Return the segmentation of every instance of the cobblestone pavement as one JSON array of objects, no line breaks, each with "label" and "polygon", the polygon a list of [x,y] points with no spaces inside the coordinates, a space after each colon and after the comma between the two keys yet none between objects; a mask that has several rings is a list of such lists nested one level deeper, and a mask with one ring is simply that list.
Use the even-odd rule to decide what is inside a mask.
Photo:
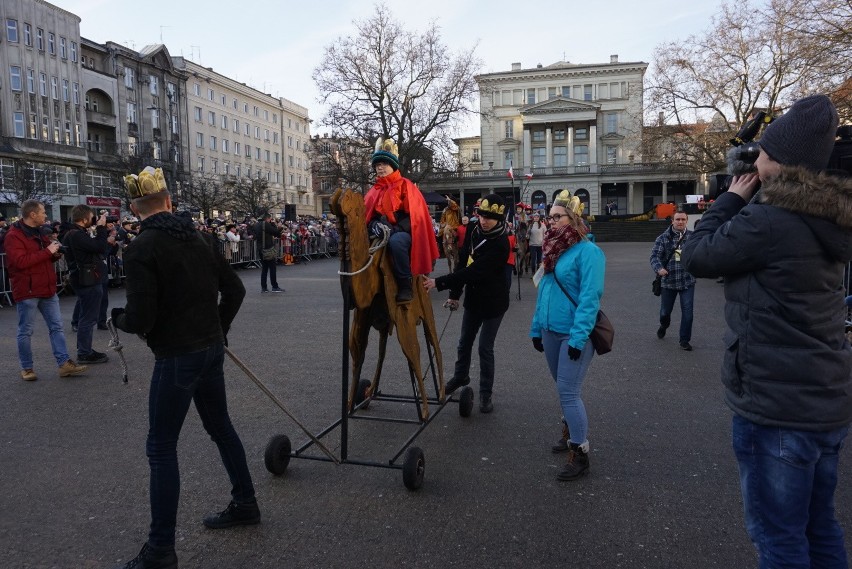
[{"label": "cobblestone pavement", "polygon": [[[307,438],[231,361],[226,363],[230,410],[246,448],[263,516],[260,526],[217,531],[205,530],[200,518],[227,505],[230,488],[217,451],[191,409],[178,447],[183,481],[176,547],[182,568],[444,567],[731,568],[754,567],[757,561],[744,529],[735,460],[730,449],[730,417],[718,377],[721,354],[723,287],[711,280],[698,281],[693,352],[680,351],[675,338],[656,339],[658,300],[650,294],[649,243],[605,243],[607,274],[603,305],[617,329],[615,351],[593,360],[583,393],[590,419],[591,474],[578,482],[561,484],[554,478],[564,458],[549,451],[561,428],[555,390],[542,356],[532,349],[527,334],[536,294],[529,278],[523,278],[498,336],[494,413],[461,418],[455,405],[448,405],[415,441],[426,456],[425,484],[415,493],[403,487],[401,471],[294,459],[283,476],[273,476],[264,467],[263,453],[270,436],[283,433],[299,444]],[[124,386],[117,356],[78,379],[57,379],[43,322],[38,322],[33,342],[38,382],[21,382],[15,348],[16,313],[7,307],[0,310],[0,365],[6,370],[0,412],[0,568],[109,568],[135,555],[145,538],[149,519],[147,462],[144,452],[147,418],[147,385],[154,360],[140,339],[122,335],[131,376]],[[340,417],[342,306],[336,259],[278,268],[284,295],[260,294],[258,269],[241,271],[249,293],[229,337],[231,348],[314,433]],[[388,461],[414,429],[411,425],[360,421],[350,425],[349,456],[353,459]],[[452,370],[461,317],[440,308],[446,293],[432,294],[439,331],[448,324],[441,344],[447,374]],[[411,393],[407,369],[394,335],[390,340],[382,386],[388,392]],[[852,530],[852,466],[845,450],[836,505],[847,531]],[[416,417],[412,405],[375,401],[366,414],[385,417]],[[75,346],[70,321],[74,298],[61,299],[69,347]],[[109,332],[95,331],[96,348],[106,349]],[[123,289],[112,290],[111,305],[123,305]],[[376,358],[371,349],[365,369],[369,378]],[[339,452],[337,430],[326,440]],[[440,260],[435,275],[446,272],[445,260]]]}]

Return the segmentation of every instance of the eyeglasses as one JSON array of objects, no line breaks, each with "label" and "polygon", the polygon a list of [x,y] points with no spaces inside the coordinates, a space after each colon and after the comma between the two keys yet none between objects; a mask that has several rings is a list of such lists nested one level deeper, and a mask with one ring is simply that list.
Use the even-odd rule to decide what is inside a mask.
[{"label": "eyeglasses", "polygon": [[565,217],[568,218],[567,214],[561,214],[557,213],[546,217],[547,220],[552,222],[557,223],[559,222],[561,218]]}]

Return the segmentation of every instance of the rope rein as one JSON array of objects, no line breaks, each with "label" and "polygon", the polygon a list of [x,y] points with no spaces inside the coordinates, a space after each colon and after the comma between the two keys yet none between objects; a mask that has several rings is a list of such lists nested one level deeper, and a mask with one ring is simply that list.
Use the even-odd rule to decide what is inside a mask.
[{"label": "rope rein", "polygon": [[368,260],[364,266],[356,271],[350,272],[338,271],[338,275],[351,277],[359,274],[367,270],[371,265],[377,252],[386,245],[389,239],[391,230],[387,225],[379,223],[377,226],[381,228],[383,235],[381,239],[368,249],[370,256]]}]

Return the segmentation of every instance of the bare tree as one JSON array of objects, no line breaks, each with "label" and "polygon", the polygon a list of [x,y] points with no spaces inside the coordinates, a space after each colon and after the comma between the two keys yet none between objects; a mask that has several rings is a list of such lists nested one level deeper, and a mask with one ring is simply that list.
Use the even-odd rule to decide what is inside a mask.
[{"label": "bare tree", "polygon": [[207,176],[200,174],[193,177],[190,182],[181,186],[181,206],[199,210],[205,219],[213,217],[213,210],[225,210],[232,198],[230,189],[215,176]]},{"label": "bare tree", "polygon": [[0,178],[0,203],[6,203],[19,205],[28,200],[36,200],[46,204],[51,204],[57,195],[49,191],[48,187],[49,165],[39,165],[24,159],[16,159],[13,164],[13,171],[9,173],[9,167],[4,165],[5,170]]},{"label": "bare tree", "polygon": [[[708,31],[701,35],[693,35],[681,43],[668,42],[658,47],[654,55],[653,70],[647,91],[651,117],[663,113],[663,124],[671,126],[684,144],[679,145],[700,172],[710,172],[724,167],[724,153],[728,146],[727,141],[756,110],[767,110],[773,113],[783,110],[802,95],[819,90],[827,84],[832,59],[838,51],[848,53],[848,35],[836,34],[836,44],[821,50],[815,49],[815,24],[805,25],[801,12],[805,5],[825,4],[848,10],[850,0],[769,0],[768,4],[757,10],[745,2],[732,2],[724,5]],[[832,79],[838,81],[849,77],[842,70]]]},{"label": "bare tree", "polygon": [[369,164],[369,157],[372,147],[362,142],[354,142],[336,137],[315,138],[310,144],[308,153],[312,164],[312,175],[322,182],[327,182],[330,187],[335,189],[344,187],[358,191],[364,192],[371,186],[372,171]]},{"label": "bare tree", "polygon": [[266,179],[248,178],[241,178],[225,182],[225,188],[230,193],[229,206],[239,214],[255,216],[281,207],[284,202],[278,199],[275,193],[269,190],[269,184]]},{"label": "bare tree", "polygon": [[[475,47],[453,55],[442,42],[438,25],[433,20],[422,34],[405,30],[384,5],[376,5],[374,13],[367,19],[354,22],[355,32],[352,36],[342,37],[325,49],[321,63],[314,71],[313,77],[329,110],[321,122],[332,129],[334,136],[348,141],[366,163],[377,137],[392,138],[398,144],[401,169],[415,182],[425,178],[437,164],[447,166],[452,163],[453,132],[474,110],[478,91],[474,77],[482,62],[474,56]],[[344,182],[363,185],[366,180],[358,179]]]}]

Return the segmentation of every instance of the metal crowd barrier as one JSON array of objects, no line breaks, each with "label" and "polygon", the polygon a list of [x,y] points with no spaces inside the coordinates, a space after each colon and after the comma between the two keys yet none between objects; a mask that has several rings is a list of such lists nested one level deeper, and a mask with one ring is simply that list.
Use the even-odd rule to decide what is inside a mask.
[{"label": "metal crowd barrier", "polygon": [[[273,239],[277,260],[281,262],[287,250],[298,261],[308,262],[318,258],[329,258],[337,253],[336,243],[330,243],[324,235],[313,235],[305,239],[293,238],[289,246],[285,245],[280,239]],[[224,257],[230,264],[246,268],[259,268],[262,260],[255,240],[249,239],[234,243],[227,241],[220,241],[220,246]]]}]

